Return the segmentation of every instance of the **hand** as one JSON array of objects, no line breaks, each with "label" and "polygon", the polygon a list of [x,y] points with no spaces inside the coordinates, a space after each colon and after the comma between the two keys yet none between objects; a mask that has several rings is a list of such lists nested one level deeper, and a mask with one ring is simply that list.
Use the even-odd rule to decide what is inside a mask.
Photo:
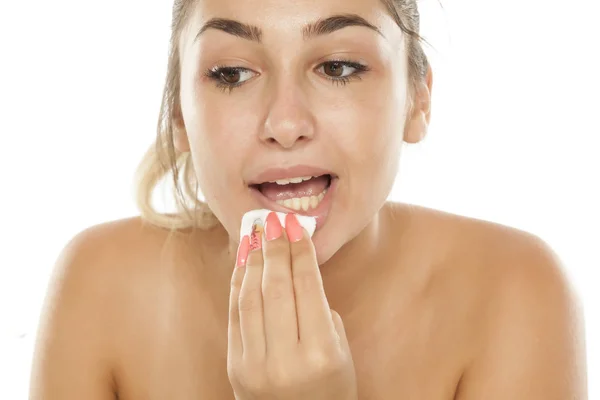
[{"label": "hand", "polygon": [[275,213],[269,213],[263,235],[259,230],[251,240],[247,235],[243,238],[238,251],[238,263],[232,275],[229,314],[227,371],[229,379],[237,400],[260,400],[264,399],[293,400],[357,400],[357,391],[355,370],[343,323],[338,313],[330,309],[326,298],[313,244],[307,233],[299,224],[294,214],[286,215],[286,232],[282,228]]}]

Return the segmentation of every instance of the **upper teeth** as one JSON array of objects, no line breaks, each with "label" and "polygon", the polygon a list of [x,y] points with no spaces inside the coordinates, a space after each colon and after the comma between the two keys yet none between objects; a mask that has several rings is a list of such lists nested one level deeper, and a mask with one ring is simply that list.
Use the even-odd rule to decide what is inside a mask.
[{"label": "upper teeth", "polygon": [[309,180],[313,178],[313,176],[306,176],[304,177],[298,177],[287,179],[282,179],[274,181],[276,183],[279,185],[286,185],[292,183],[298,183]]}]

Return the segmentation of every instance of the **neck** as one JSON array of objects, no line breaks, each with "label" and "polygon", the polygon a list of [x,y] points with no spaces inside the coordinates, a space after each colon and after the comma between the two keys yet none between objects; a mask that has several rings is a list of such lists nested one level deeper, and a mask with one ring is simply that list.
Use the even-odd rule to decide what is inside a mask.
[{"label": "neck", "polygon": [[364,229],[353,239],[340,248],[327,262],[320,266],[325,290],[330,307],[342,315],[356,311],[356,307],[362,303],[366,293],[372,293],[369,289],[371,283],[384,266],[386,251],[382,251],[386,243],[385,236],[386,227],[385,220],[380,210]]}]

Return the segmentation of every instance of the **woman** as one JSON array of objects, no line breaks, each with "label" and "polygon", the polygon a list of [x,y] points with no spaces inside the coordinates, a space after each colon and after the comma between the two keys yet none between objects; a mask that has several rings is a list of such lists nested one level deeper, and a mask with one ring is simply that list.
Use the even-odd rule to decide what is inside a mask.
[{"label": "woman", "polygon": [[[413,206],[386,201],[396,176],[402,143],[417,143],[425,136],[430,119],[432,72],[420,45],[418,11],[414,0],[343,0],[299,1],[175,0],[172,45],[157,141],[140,166],[139,201],[142,217],[97,225],[77,235],[62,252],[38,336],[31,386],[31,399],[456,399],[585,399],[583,336],[577,302],[552,250],[539,238],[516,229]],[[287,213],[285,230],[271,213],[261,237],[239,239],[241,216],[258,207]],[[161,178],[172,174],[181,213],[161,216],[150,205],[152,191]],[[317,216],[317,229],[312,239],[298,225],[294,214]],[[206,202],[196,200],[200,190]]]}]

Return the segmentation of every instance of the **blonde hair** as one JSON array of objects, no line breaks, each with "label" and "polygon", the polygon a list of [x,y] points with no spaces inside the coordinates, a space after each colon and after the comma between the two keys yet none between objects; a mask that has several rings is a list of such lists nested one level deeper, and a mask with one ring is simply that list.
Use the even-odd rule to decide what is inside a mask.
[{"label": "blonde hair", "polygon": [[[181,115],[180,94],[180,68],[179,37],[188,20],[196,0],[174,0],[172,15],[171,33],[167,72],[159,115],[156,139],[144,155],[136,171],[135,178],[135,192],[136,204],[141,214],[142,219],[154,225],[172,230],[191,228],[209,229],[220,223],[206,203],[198,198],[199,190],[190,152],[179,152],[174,146],[174,131],[173,116]],[[408,36],[407,47],[409,66],[409,89],[412,100],[417,86],[425,78],[428,67],[428,62],[421,45],[422,39],[419,34],[420,17],[415,0],[382,0],[395,21]],[[176,211],[172,213],[161,213],[152,204],[153,196],[162,181],[166,182],[169,177],[173,186],[170,192],[175,202]]]}]

